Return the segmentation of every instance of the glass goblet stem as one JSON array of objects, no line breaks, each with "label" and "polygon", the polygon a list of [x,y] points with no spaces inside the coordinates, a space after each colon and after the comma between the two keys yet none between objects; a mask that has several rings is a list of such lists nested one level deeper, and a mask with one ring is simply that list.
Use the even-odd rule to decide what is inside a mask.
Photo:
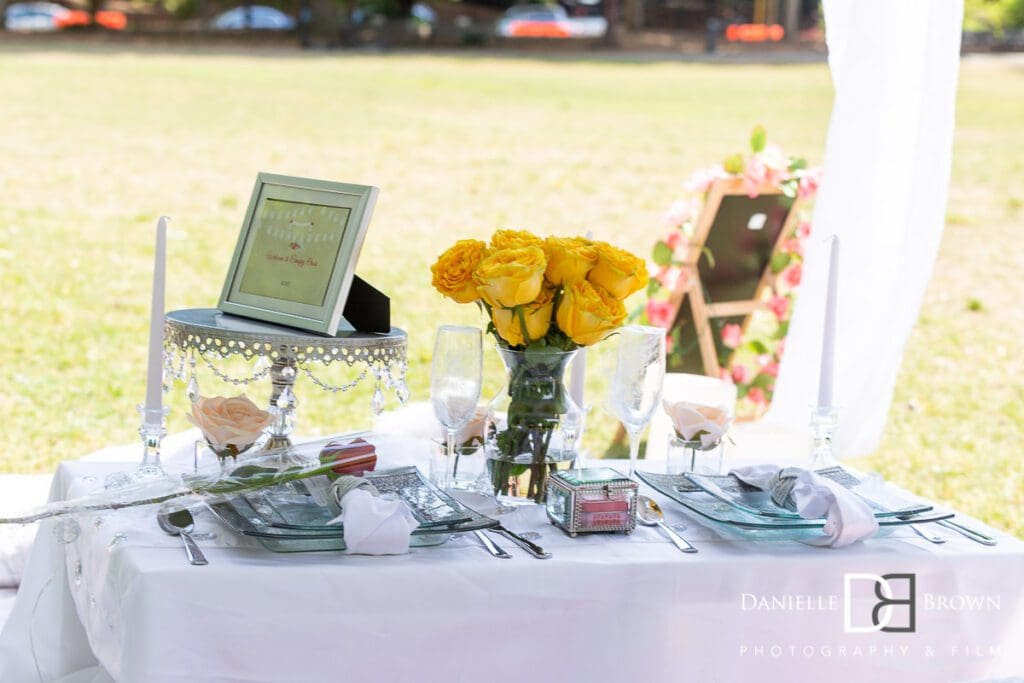
[{"label": "glass goblet stem", "polygon": [[627,430],[629,441],[629,458],[630,462],[629,467],[629,477],[635,477],[636,466],[638,459],[640,443],[640,430],[630,428]]},{"label": "glass goblet stem", "polygon": [[446,428],[446,459],[444,471],[444,484],[442,488],[446,490],[454,485],[457,472],[457,462],[455,452],[455,441],[457,434],[456,430],[452,428]]}]

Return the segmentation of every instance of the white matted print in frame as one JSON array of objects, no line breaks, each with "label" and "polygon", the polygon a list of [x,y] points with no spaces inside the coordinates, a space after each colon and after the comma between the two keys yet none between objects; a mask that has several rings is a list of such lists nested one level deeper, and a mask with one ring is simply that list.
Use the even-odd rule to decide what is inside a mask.
[{"label": "white matted print in frame", "polygon": [[217,308],[227,313],[333,336],[337,333],[354,274],[356,264],[378,193],[375,187],[259,173]]}]

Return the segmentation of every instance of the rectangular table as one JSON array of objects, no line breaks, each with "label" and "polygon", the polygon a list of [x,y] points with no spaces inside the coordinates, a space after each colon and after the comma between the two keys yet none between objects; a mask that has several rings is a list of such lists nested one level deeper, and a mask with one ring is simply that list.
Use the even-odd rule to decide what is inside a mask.
[{"label": "rectangular table", "polygon": [[[514,556],[510,561],[491,558],[471,536],[397,557],[361,557],[337,553],[273,554],[224,530],[207,511],[197,516],[197,530],[217,535],[200,543],[211,563],[205,567],[188,566],[178,540],[160,533],[151,507],[84,518],[78,540],[60,545],[49,522],[42,524],[16,606],[0,639],[0,681],[175,683],[202,681],[228,682],[598,680],[612,677],[646,681],[825,680],[971,681],[1024,673],[1024,543],[994,530],[1000,545],[986,548],[933,524],[929,528],[950,541],[936,547],[906,531],[835,551],[791,542],[725,542],[664,499],[659,499],[672,521],[688,523],[685,536],[701,550],[696,556],[679,553],[658,530],[640,526],[632,536],[594,535],[572,539],[548,524],[540,507],[523,507],[501,519],[510,530],[538,530],[553,559],[539,561],[498,539]],[[850,633],[844,621],[848,574],[914,575],[915,632]],[[69,461],[59,467],[50,498],[62,499],[75,480],[133,466]],[[862,577],[850,584],[851,626],[870,626],[874,579]],[[379,444],[382,462],[417,461],[427,446]],[[893,605],[893,625],[905,623],[910,606]],[[887,580],[900,598],[908,579],[896,577]]]}]

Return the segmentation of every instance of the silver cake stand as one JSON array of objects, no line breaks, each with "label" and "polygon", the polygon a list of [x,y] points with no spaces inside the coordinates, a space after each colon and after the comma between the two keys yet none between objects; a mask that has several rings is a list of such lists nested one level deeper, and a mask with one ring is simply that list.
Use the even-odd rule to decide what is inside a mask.
[{"label": "silver cake stand", "polygon": [[[376,382],[371,405],[374,414],[383,411],[385,399],[382,388],[392,390],[402,404],[409,394],[405,379],[407,367],[407,336],[405,331],[394,327],[386,334],[347,332],[333,338],[307,333],[296,329],[225,314],[217,309],[182,309],[165,315],[165,374],[183,381],[188,373],[188,396],[193,400],[200,395],[195,369],[199,359],[220,379],[236,386],[250,384],[269,376],[272,388],[268,409],[273,417],[264,451],[288,448],[295,423],[296,406],[295,383],[300,371],[321,389],[334,393],[354,388],[370,374]],[[314,370],[340,362],[360,369],[358,375],[346,384],[332,385],[317,377]],[[218,361],[233,356],[256,361],[254,371],[245,377],[230,377],[218,367]]]}]

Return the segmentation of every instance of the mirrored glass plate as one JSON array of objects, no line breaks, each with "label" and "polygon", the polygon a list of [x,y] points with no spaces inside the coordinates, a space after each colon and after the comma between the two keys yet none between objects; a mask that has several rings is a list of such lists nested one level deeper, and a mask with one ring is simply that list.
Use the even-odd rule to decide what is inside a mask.
[{"label": "mirrored glass plate", "polygon": [[[685,477],[700,489],[722,501],[753,515],[764,517],[786,519],[803,519],[794,511],[778,505],[771,499],[770,493],[747,484],[731,474],[723,475],[709,475],[686,473]],[[839,465],[816,470],[817,474],[841,485],[865,501],[879,519],[923,513],[933,509],[933,505],[912,500],[887,487],[880,485],[868,487],[856,474]]]},{"label": "mirrored glass plate", "polygon": [[[230,498],[225,502],[210,505],[211,510],[234,532],[253,537],[270,550],[277,552],[295,552],[319,550],[341,550],[345,548],[343,537],[344,530],[342,524],[328,525],[324,523],[335,516],[328,507],[319,505],[304,487],[285,485]],[[451,534],[490,528],[498,525],[497,521],[476,512],[462,505],[426,481],[414,467],[378,473],[379,478],[392,483],[390,491],[406,500],[421,501],[431,506],[427,511],[413,512],[422,523],[412,534],[411,546],[416,547],[439,545],[445,542]],[[433,489],[433,496],[418,489],[425,486]],[[399,478],[391,477],[392,473],[400,474]],[[288,520],[301,523],[292,525]]]},{"label": "mirrored glass plate", "polygon": [[[728,537],[752,540],[763,540],[778,539],[795,540],[819,536],[826,520],[782,519],[754,515],[718,499],[698,487],[683,475],[669,475],[637,471],[638,476],[653,488],[697,515],[699,521]],[[882,530],[904,524],[930,522],[953,517],[953,512],[932,512],[904,517],[887,517],[878,520]]]},{"label": "mirrored glass plate", "polygon": [[[272,552],[294,552],[341,551],[346,549],[341,528],[333,533],[289,531],[285,533],[257,524],[261,522],[254,514],[247,516],[239,513],[238,509],[227,503],[216,503],[208,506],[228,528],[238,534],[255,538],[259,543]],[[413,532],[410,542],[410,547],[428,547],[442,545],[447,541],[452,532],[447,530],[442,533],[430,533],[419,529]],[[244,502],[238,506],[244,510]]]},{"label": "mirrored glass plate", "polygon": [[371,482],[382,495],[394,494],[409,505],[420,524],[424,526],[443,526],[469,521],[474,513],[432,483],[415,467],[410,466],[391,470],[365,473],[364,478]]},{"label": "mirrored glass plate", "polygon": [[287,537],[263,532],[257,528],[247,519],[241,515],[229,504],[223,502],[211,504],[208,506],[226,527],[237,534],[256,538],[259,543],[269,550],[275,552],[287,552],[340,551],[346,548],[343,538],[339,534],[332,537]]},{"label": "mirrored glass plate", "polygon": [[[443,529],[476,521],[479,516],[428,481],[414,466],[364,474],[382,495],[395,496],[407,503],[422,529],[434,528]],[[336,532],[339,526],[327,523],[339,513],[335,506],[321,503],[310,492],[303,481],[246,493],[242,497],[252,510],[269,526],[281,529]],[[324,481],[323,485],[325,492],[329,485]]]}]

